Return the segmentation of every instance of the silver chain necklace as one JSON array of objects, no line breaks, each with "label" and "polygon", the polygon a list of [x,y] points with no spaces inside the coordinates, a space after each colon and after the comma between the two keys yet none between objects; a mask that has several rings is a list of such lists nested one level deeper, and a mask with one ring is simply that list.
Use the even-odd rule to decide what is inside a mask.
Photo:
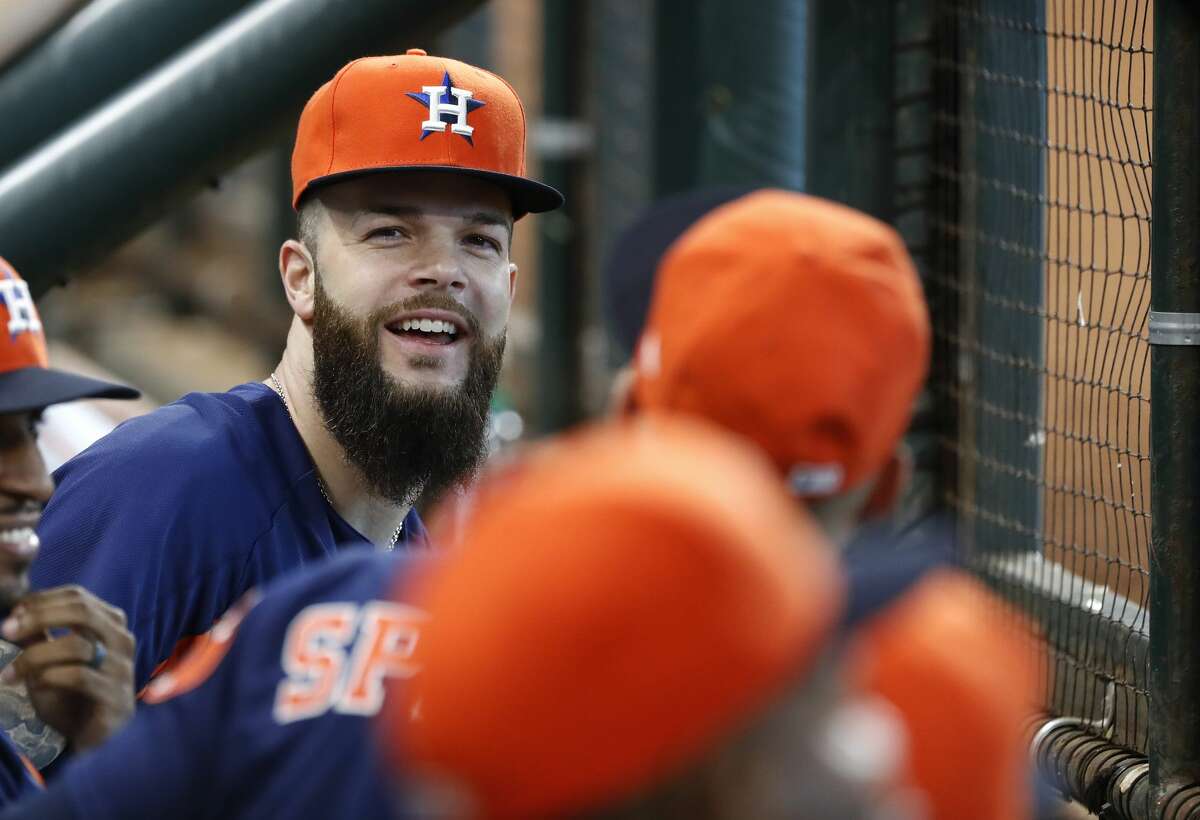
[{"label": "silver chain necklace", "polygon": [[[281,383],[273,371],[269,378],[274,389],[281,401],[290,420],[295,426],[295,419],[291,412],[290,406]],[[403,520],[394,530],[387,548],[388,552],[394,550],[403,533]],[[321,495],[331,509],[336,509],[320,476],[316,475],[316,483]]]}]

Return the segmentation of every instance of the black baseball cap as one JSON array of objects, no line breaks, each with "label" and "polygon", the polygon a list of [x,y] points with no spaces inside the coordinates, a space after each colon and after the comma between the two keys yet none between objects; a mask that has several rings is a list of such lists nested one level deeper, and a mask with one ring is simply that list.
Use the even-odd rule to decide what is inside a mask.
[{"label": "black baseball cap", "polygon": [[631,358],[639,340],[649,311],[656,273],[663,257],[676,240],[695,223],[715,209],[758,189],[753,187],[721,186],[695,189],[658,200],[641,213],[616,239],[606,261],[601,282],[604,316],[610,338],[625,359]]}]

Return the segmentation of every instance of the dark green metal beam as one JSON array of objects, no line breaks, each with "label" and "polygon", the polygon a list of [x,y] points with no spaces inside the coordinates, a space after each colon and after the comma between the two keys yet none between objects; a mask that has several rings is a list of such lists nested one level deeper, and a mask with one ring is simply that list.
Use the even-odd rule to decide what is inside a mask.
[{"label": "dark green metal beam", "polygon": [[180,2],[176,0],[98,0],[88,5],[0,76],[0,123],[17,123],[21,126],[0,128],[0,168],[13,164],[22,155],[73,122],[245,6],[251,0],[203,0],[199,2]]},{"label": "dark green metal beam", "polygon": [[167,207],[290,130],[304,101],[345,62],[356,56],[423,42],[480,4],[480,0],[445,0],[434,7],[420,0],[260,0],[0,176],[0,250],[30,282],[36,294],[120,245],[162,214]]},{"label": "dark green metal beam", "polygon": [[[700,22],[698,60],[703,84],[698,102],[702,138],[695,158],[699,181],[708,186],[764,186],[799,189],[805,184],[806,102],[809,90],[806,86],[807,22],[811,3],[794,0],[758,0],[740,3],[706,1],[697,16]],[[669,94],[671,89],[660,87],[660,93]]]},{"label": "dark green metal beam", "polygon": [[590,100],[590,123],[594,131],[594,147],[589,168],[592,194],[588,216],[590,269],[601,273],[593,279],[594,303],[601,306],[601,316],[608,332],[607,359],[613,369],[627,364],[630,355],[629,334],[640,328],[640,322],[625,318],[625,296],[611,279],[609,268],[614,252],[614,244],[624,229],[643,212],[652,199],[658,165],[654,158],[655,146],[651,134],[656,112],[653,79],[663,60],[654,45],[655,4],[639,0],[607,0],[590,4],[589,42],[590,46],[589,86],[594,90]]},{"label": "dark green metal beam", "polygon": [[[564,209],[539,216],[540,262],[538,289],[538,308],[541,336],[538,357],[538,394],[537,428],[544,433],[554,432],[575,424],[583,417],[581,343],[585,297],[581,260],[583,246],[579,176],[581,171],[579,158],[566,154],[542,159],[541,180],[562,191],[566,198]],[[565,124],[581,116],[583,67],[583,11],[575,0],[543,0],[543,119]]]},{"label": "dark green metal beam", "polygon": [[890,222],[894,200],[894,3],[871,0],[811,0],[808,4],[808,48],[807,155],[805,188],[808,192],[844,203]]},{"label": "dark green metal beam", "polygon": [[804,185],[806,95],[810,92],[805,83],[808,8],[812,3],[793,0],[758,0],[752,3],[730,3],[717,0],[659,0],[655,5],[654,128],[654,193],[658,198],[702,186],[771,186],[797,189]]},{"label": "dark green metal beam", "polygon": [[700,16],[705,5],[711,5],[711,0],[656,0],[654,20],[654,50],[656,57],[653,67],[653,127],[647,134],[653,141],[653,193],[660,197],[686,190],[699,184],[699,154],[702,135],[705,84],[700,67]]},{"label": "dark green metal beam", "polygon": [[1150,335],[1151,346],[1151,491],[1152,533],[1150,559],[1150,727],[1151,797],[1157,807],[1176,786],[1200,781],[1200,412],[1200,334],[1194,330],[1200,318],[1200,133],[1200,15],[1189,0],[1156,0],[1154,5],[1152,265]]}]

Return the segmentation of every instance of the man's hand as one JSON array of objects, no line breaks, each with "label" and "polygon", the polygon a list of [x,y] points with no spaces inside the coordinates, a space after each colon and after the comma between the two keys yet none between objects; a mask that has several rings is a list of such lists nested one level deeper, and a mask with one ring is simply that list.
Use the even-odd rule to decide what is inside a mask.
[{"label": "man's hand", "polygon": [[133,684],[134,637],[125,627],[125,614],[79,586],[72,585],[31,593],[20,600],[0,627],[1,636],[25,648],[0,677],[1,681],[24,683],[38,717],[67,737],[76,749],[83,750],[98,745],[125,723],[135,711]]}]

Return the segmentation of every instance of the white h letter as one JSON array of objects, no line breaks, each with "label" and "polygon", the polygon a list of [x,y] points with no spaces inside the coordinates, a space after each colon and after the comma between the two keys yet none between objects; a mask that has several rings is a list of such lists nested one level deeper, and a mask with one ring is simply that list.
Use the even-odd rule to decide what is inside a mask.
[{"label": "white h letter", "polygon": [[9,335],[15,335],[22,332],[37,332],[42,330],[42,326],[38,317],[27,283],[21,280],[9,279],[0,281],[0,296],[7,307],[10,316],[7,328]]},{"label": "white h letter", "polygon": [[440,117],[444,112],[455,115],[456,120],[451,126],[452,132],[467,137],[472,136],[474,128],[467,123],[468,106],[467,101],[473,97],[473,92],[454,87],[450,87],[450,92],[456,101],[455,103],[444,103],[443,98],[447,90],[447,86],[423,86],[422,91],[429,96],[429,118],[421,124],[424,131],[444,131],[447,124],[441,121]]}]

